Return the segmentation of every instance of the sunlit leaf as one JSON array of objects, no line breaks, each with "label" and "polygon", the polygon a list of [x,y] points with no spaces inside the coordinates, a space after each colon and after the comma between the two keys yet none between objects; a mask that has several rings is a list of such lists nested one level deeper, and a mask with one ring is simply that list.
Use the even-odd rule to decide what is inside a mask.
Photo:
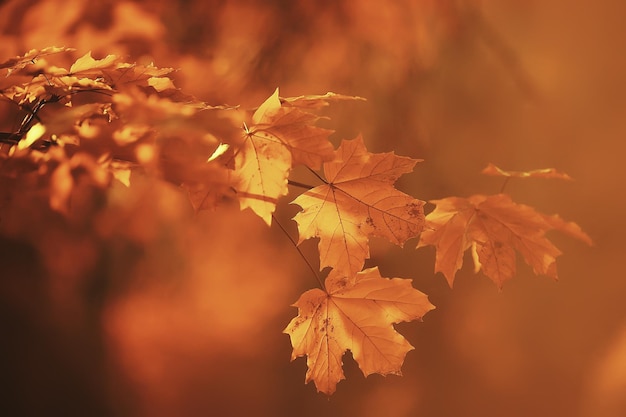
[{"label": "sunlit leaf", "polygon": [[90,51],[81,57],[70,67],[69,74],[73,75],[82,73],[91,72],[95,70],[99,70],[111,68],[114,68],[119,61],[118,57],[114,55],[108,55],[104,58],[99,60],[93,58]]},{"label": "sunlit leaf", "polygon": [[374,154],[367,151],[360,136],[352,141],[343,141],[336,153],[335,160],[324,164],[324,172],[327,183],[316,187],[304,193],[292,202],[303,208],[294,218],[298,225],[300,243],[309,238],[319,238],[320,268],[329,266],[346,275],[352,275],[361,270],[365,261],[369,256],[369,236],[383,237],[397,245],[403,245],[407,240],[420,234],[424,223],[423,202],[397,190],[392,185],[403,174],[411,172],[418,160],[397,156],[393,153]]},{"label": "sunlit leaf", "polygon": [[8,68],[7,76],[15,71],[26,67],[27,65],[34,64],[38,58],[49,55],[64,52],[75,50],[73,48],[59,47],[47,47],[40,50],[38,49],[32,49],[25,54],[0,63],[0,69]]},{"label": "sunlit leaf", "polygon": [[315,115],[292,108],[282,107],[277,90],[256,111],[252,117],[253,125],[246,129],[246,136],[243,144],[236,156],[235,178],[242,210],[249,207],[267,223],[271,224],[271,216],[280,197],[288,194],[287,179],[292,166],[302,164],[318,169],[322,162],[333,158],[333,148],[327,137],[333,132],[312,125],[319,119]]},{"label": "sunlit leaf", "polygon": [[413,347],[404,337],[395,331],[391,324],[419,319],[435,307],[428,301],[427,296],[411,286],[411,280],[396,278],[382,278],[377,268],[369,268],[351,277],[347,277],[333,270],[326,279],[326,290],[315,289],[305,292],[294,305],[298,310],[298,316],[293,319],[284,331],[290,336],[293,348],[292,359],[306,355],[308,368],[305,382],[314,381],[317,390],[329,395],[335,392],[337,383],[344,378],[342,356],[349,350],[365,376],[375,373],[400,375],[405,356]]}]

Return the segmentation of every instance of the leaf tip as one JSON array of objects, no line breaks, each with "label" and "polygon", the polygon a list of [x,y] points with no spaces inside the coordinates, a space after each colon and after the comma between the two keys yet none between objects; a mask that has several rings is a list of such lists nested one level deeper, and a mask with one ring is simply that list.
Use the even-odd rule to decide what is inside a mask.
[{"label": "leaf tip", "polygon": [[558,171],[554,168],[549,168],[526,171],[507,171],[500,168],[493,163],[489,163],[481,172],[482,174],[494,176],[512,177],[521,178],[536,178],[559,179],[571,181],[573,178],[566,173]]}]

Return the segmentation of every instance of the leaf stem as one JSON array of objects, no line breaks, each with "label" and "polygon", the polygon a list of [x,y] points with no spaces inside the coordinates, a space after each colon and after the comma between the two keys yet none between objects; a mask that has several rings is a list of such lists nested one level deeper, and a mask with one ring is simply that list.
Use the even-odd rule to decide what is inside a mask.
[{"label": "leaf stem", "polygon": [[297,251],[315,277],[321,288],[325,291],[325,286],[317,271],[315,269],[311,264],[299,247],[297,243],[287,231],[284,227],[272,213],[273,222],[276,223],[291,242]]},{"label": "leaf stem", "polygon": [[314,174],[317,178],[325,184],[328,184],[328,181],[327,181],[323,178],[314,170],[309,167],[307,167],[310,172]]},{"label": "leaf stem", "polygon": [[501,187],[499,192],[500,194],[504,193],[504,191],[511,177],[505,177],[505,179]]},{"label": "leaf stem", "polygon": [[290,185],[307,189],[311,189],[315,187],[313,186],[295,181],[289,180],[288,181],[288,185]]}]

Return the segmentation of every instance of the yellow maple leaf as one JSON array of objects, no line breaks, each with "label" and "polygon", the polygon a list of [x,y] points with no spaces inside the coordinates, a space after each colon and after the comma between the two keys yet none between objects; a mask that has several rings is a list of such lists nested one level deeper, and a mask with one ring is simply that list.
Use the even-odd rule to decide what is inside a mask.
[{"label": "yellow maple leaf", "polygon": [[295,199],[292,203],[301,206],[302,210],[293,219],[298,223],[299,243],[309,238],[319,237],[320,269],[329,266],[347,275],[352,275],[362,269],[365,259],[369,258],[369,236],[383,237],[395,244],[402,245],[410,238],[418,236],[422,229],[424,221],[423,202],[399,191],[393,187],[393,183],[403,174],[412,171],[417,160],[406,157],[400,157],[392,153],[373,154],[367,151],[360,136],[350,141],[343,141],[337,152],[335,160],[324,164],[324,172],[327,183],[309,190]]},{"label": "yellow maple leaf", "polygon": [[349,278],[333,270],[325,280],[325,290],[315,289],[305,292],[294,305],[299,309],[298,314],[283,332],[289,334],[293,348],[292,359],[306,355],[308,368],[306,375],[306,382],[314,381],[318,391],[330,395],[335,391],[337,383],[345,378],[342,368],[342,356],[349,350],[365,376],[375,373],[400,375],[405,356],[413,347],[404,337],[395,331],[392,324],[421,318],[429,311],[435,308],[428,300],[427,295],[411,287],[411,280],[398,278],[383,278],[376,267],[364,270]]},{"label": "yellow maple leaf", "polygon": [[90,51],[76,60],[76,62],[70,67],[69,72],[70,75],[79,74],[83,75],[88,73],[105,69],[115,68],[120,61],[118,57],[114,55],[108,55],[104,58],[98,60],[93,58]]},{"label": "yellow maple leaf", "polygon": [[253,125],[246,127],[246,138],[235,159],[235,180],[241,209],[250,208],[269,225],[278,199],[288,193],[287,178],[293,165],[303,164],[313,169],[319,168],[322,162],[333,158],[333,148],[328,138],[332,131],[313,126],[318,119],[316,115],[302,111],[294,107],[282,107],[277,90],[256,111],[252,117]]}]

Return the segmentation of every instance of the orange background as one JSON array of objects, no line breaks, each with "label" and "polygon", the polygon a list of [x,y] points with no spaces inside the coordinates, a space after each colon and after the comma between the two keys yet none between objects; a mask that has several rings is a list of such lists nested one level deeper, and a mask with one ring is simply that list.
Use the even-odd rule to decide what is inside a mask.
[{"label": "orange background", "polygon": [[[90,50],[99,58],[111,53],[127,56],[127,60],[179,68],[176,84],[205,101],[255,107],[279,87],[282,97],[333,92],[366,97],[367,102],[333,104],[326,124],[337,131],[334,142],[363,133],[368,149],[425,159],[397,187],[423,200],[498,192],[503,181],[478,174],[489,161],[511,171],[553,167],[570,174],[576,181],[512,180],[505,189],[515,200],[577,222],[596,242],[592,248],[557,234],[551,237],[564,254],[558,261],[560,282],[536,276],[520,262],[517,276],[500,291],[482,275],[474,275],[468,265],[458,274],[452,291],[441,274],[433,275],[434,251],[373,241],[371,264],[378,264],[383,275],[412,278],[415,287],[427,293],[437,307],[422,322],[396,326],[417,349],[408,354],[401,377],[362,376],[348,354],[345,359],[346,378],[331,399],[316,393],[312,384],[304,385],[305,359],[289,362],[291,347],[282,330],[297,311],[288,306],[316,281],[281,229],[268,228],[255,216],[226,207],[191,220],[183,197],[172,186],[140,186],[140,195],[114,190],[120,209],[102,224],[115,224],[132,242],[106,248],[115,262],[101,267],[95,284],[81,267],[99,249],[85,237],[67,236],[58,225],[45,233],[52,249],[40,259],[29,247],[1,241],[1,306],[3,403],[16,415],[223,416],[255,415],[282,416],[527,416],[614,417],[626,415],[626,285],[623,270],[626,200],[623,188],[626,74],[626,3],[616,0],[598,2],[429,0],[388,2],[354,1],[136,1],[43,0],[4,2],[0,8],[0,62],[31,49],[54,45],[78,48],[75,58]],[[294,208],[286,203],[279,205],[279,219],[295,237]],[[314,241],[302,245],[309,259],[315,259]]]}]

